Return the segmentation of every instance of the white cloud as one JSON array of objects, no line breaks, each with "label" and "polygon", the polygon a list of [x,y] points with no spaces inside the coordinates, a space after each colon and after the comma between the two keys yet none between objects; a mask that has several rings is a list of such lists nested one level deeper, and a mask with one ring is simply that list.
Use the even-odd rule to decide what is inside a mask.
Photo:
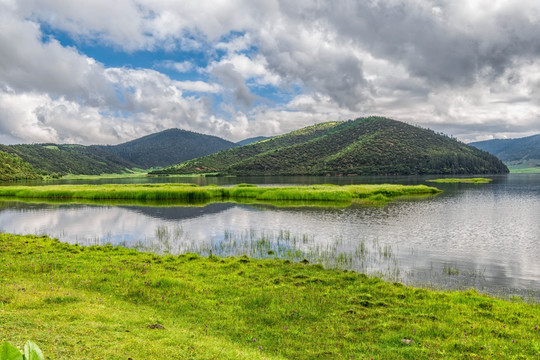
[{"label": "white cloud", "polygon": [[[217,2],[154,0],[83,0],[72,2],[57,0],[3,0],[0,4],[0,137],[24,141],[119,142],[173,126],[234,139],[256,135],[273,135],[316,122],[351,118],[372,114],[383,115],[433,128],[469,140],[485,137],[516,136],[540,131],[540,37],[540,2],[527,0],[505,1],[386,1],[292,2],[283,0],[257,1],[238,0]],[[105,45],[134,54],[140,50],[165,52],[171,60],[177,52],[196,51],[204,63],[201,70],[189,61],[157,61],[156,68],[172,69],[191,80],[177,81],[155,70],[109,67],[70,47],[63,46],[53,38],[42,41],[44,25],[67,33],[78,44]],[[282,103],[273,103],[262,98],[269,87],[291,96]],[[227,115],[218,115],[214,109],[223,109]]]},{"label": "white cloud", "polygon": [[174,70],[180,73],[185,73],[190,71],[194,69],[194,64],[188,61],[178,62],[176,62],[168,60],[167,61],[163,61],[159,63],[159,66],[165,68]]}]

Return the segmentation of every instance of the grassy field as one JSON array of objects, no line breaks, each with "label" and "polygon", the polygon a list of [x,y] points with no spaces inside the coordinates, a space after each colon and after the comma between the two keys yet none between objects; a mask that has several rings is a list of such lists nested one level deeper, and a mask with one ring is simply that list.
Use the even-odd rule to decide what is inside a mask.
[{"label": "grassy field", "polygon": [[25,198],[105,200],[110,199],[148,201],[165,200],[173,200],[194,201],[247,199],[265,201],[315,201],[343,202],[350,201],[383,202],[401,196],[436,194],[441,190],[423,185],[408,186],[387,184],[377,185],[348,185],[344,186],[328,185],[273,187],[258,187],[254,185],[242,184],[233,187],[199,186],[192,184],[140,184],[116,185],[59,185],[37,186],[14,186],[0,187],[0,197]]},{"label": "grassy field", "polygon": [[62,180],[92,180],[111,179],[134,178],[147,178],[147,170],[139,170],[137,171],[113,174],[115,173],[108,174],[94,175],[83,175],[69,174],[61,177]]},{"label": "grassy field", "polygon": [[509,167],[510,171],[510,173],[528,173],[526,174],[535,173],[540,173],[540,167],[521,168],[515,168]]},{"label": "grassy field", "polygon": [[488,183],[492,181],[492,179],[488,178],[443,178],[439,179],[427,180],[428,182],[441,183],[472,183],[476,184],[483,183]]},{"label": "grassy field", "polygon": [[29,339],[35,341],[48,359],[384,359],[540,359],[540,306],[516,299],[509,301],[489,297],[473,291],[443,292],[412,288],[352,272],[324,269],[320,266],[277,260],[255,260],[245,257],[230,258],[200,257],[194,254],[159,256],[111,246],[85,248],[42,237],[0,234],[0,341],[8,341],[20,348]]}]

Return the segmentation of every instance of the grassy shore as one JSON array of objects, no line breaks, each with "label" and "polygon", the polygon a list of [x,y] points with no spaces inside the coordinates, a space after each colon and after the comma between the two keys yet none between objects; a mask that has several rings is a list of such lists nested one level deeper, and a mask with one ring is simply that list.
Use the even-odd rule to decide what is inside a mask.
[{"label": "grassy shore", "polygon": [[119,173],[115,174],[115,173],[96,175],[87,175],[71,174],[65,175],[60,178],[63,180],[93,180],[112,179],[135,178],[146,178],[148,173],[147,171],[140,170],[142,171],[136,171],[128,173]]},{"label": "grassy shore", "polygon": [[513,168],[509,166],[510,172],[510,173],[523,174],[535,174],[540,173],[540,167],[519,168]]},{"label": "grassy shore", "polygon": [[111,246],[85,248],[42,237],[0,234],[0,342],[8,341],[20,348],[28,338],[35,341],[48,359],[392,359],[535,359],[540,357],[539,305],[516,300],[506,301],[479,294],[475,291],[443,292],[412,288],[351,272],[324,269],[320,266],[277,260],[255,260],[244,257],[231,258],[201,257],[194,254],[159,256]]},{"label": "grassy shore", "polygon": [[344,186],[328,185],[273,187],[258,187],[254,185],[242,184],[233,187],[205,186],[198,186],[194,184],[146,184],[108,185],[59,185],[37,186],[14,186],[0,187],[0,196],[18,198],[75,199],[103,200],[108,199],[149,201],[165,200],[202,201],[210,200],[247,199],[265,201],[333,201],[341,202],[357,200],[371,202],[384,202],[396,197],[403,196],[435,194],[441,191],[435,188],[422,185],[411,186],[387,184],[377,185],[348,185]]},{"label": "grassy shore", "polygon": [[428,182],[441,183],[471,183],[475,184],[484,183],[488,183],[492,181],[492,179],[488,178],[443,178],[439,179],[427,180]]}]

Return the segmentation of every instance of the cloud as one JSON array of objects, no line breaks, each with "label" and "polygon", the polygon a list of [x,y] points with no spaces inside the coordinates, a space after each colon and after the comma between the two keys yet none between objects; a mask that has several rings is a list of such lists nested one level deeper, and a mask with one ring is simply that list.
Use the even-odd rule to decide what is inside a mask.
[{"label": "cloud", "polygon": [[166,60],[159,63],[158,66],[161,67],[168,69],[171,69],[180,73],[185,73],[190,71],[194,69],[194,64],[188,61],[179,62],[175,62],[170,60]]},{"label": "cloud", "polygon": [[[519,136],[539,132],[540,98],[540,4],[536,1],[468,1],[412,0],[319,2],[315,1],[290,2],[285,0],[216,2],[151,0],[82,0],[72,3],[59,0],[7,0],[0,3],[0,130],[2,138],[26,141],[54,141],[114,143],[172,127],[209,133],[236,140],[243,136],[273,135],[317,122],[377,114],[432,128],[469,140],[489,136]],[[81,44],[95,48],[106,47],[120,53],[154,52],[159,58],[147,68],[118,68],[83,54]],[[75,47],[64,47],[57,39],[43,35],[44,26],[60,32],[74,41]]]},{"label": "cloud", "polygon": [[62,47],[55,39],[48,39],[44,44],[41,40],[41,33],[38,25],[30,21],[18,19],[7,12],[1,12],[0,17],[1,28],[0,35],[0,46],[2,53],[0,60],[0,85],[22,92],[45,92],[53,96],[66,96],[86,103],[99,104],[104,103],[106,98],[113,94],[113,89],[109,87],[106,80],[103,76],[103,67],[92,59],[78,53],[75,49]]},{"label": "cloud", "polygon": [[233,94],[235,102],[241,106],[248,108],[252,106],[258,97],[251,93],[240,73],[236,70],[234,65],[230,63],[226,63],[213,67],[212,74],[222,82],[224,86],[230,89]]},{"label": "cloud", "polygon": [[205,70],[211,73],[226,64],[230,64],[235,71],[241,75],[243,79],[247,81],[249,80],[258,85],[268,85],[277,86],[281,85],[282,80],[281,77],[271,72],[268,68],[268,64],[264,56],[256,55],[252,58],[245,54],[239,54],[235,53],[223,58],[218,62],[214,62],[208,66],[209,67]]}]

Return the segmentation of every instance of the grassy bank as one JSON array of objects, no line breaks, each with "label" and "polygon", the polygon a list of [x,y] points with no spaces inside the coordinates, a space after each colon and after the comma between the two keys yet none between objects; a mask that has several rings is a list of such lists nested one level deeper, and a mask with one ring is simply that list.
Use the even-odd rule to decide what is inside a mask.
[{"label": "grassy bank", "polygon": [[189,201],[247,199],[265,201],[334,201],[341,202],[359,200],[370,202],[383,202],[399,196],[435,194],[441,190],[423,185],[410,186],[386,184],[378,185],[349,185],[345,186],[327,185],[276,187],[258,187],[253,185],[241,184],[233,187],[199,186],[192,184],[148,184],[108,185],[60,185],[38,186],[16,186],[0,187],[0,196],[18,198],[77,199],[99,200],[106,199],[139,200],[180,200]]},{"label": "grassy bank", "polygon": [[319,266],[273,260],[256,260],[245,258],[202,258],[196,255],[161,256],[108,246],[83,248],[42,237],[0,234],[0,341],[8,341],[20,348],[28,338],[35,341],[49,359],[311,359],[447,359],[451,358],[506,359],[531,359],[540,357],[539,306],[518,301],[505,301],[481,295],[474,291],[460,292],[442,292],[411,288],[350,272],[323,269]]},{"label": "grassy bank", "polygon": [[428,182],[439,183],[471,183],[475,184],[484,183],[488,183],[492,181],[492,179],[488,178],[443,178],[439,179],[427,180]]},{"label": "grassy bank", "polygon": [[540,173],[540,167],[519,168],[515,168],[509,167],[510,171],[510,173],[515,173],[519,174],[522,173],[529,174],[533,174]]},{"label": "grassy bank", "polygon": [[65,175],[60,178],[63,180],[93,180],[112,179],[135,178],[147,178],[147,171],[143,170],[139,170],[141,171],[137,171],[122,173],[110,173],[98,175],[83,175],[71,174]]}]

